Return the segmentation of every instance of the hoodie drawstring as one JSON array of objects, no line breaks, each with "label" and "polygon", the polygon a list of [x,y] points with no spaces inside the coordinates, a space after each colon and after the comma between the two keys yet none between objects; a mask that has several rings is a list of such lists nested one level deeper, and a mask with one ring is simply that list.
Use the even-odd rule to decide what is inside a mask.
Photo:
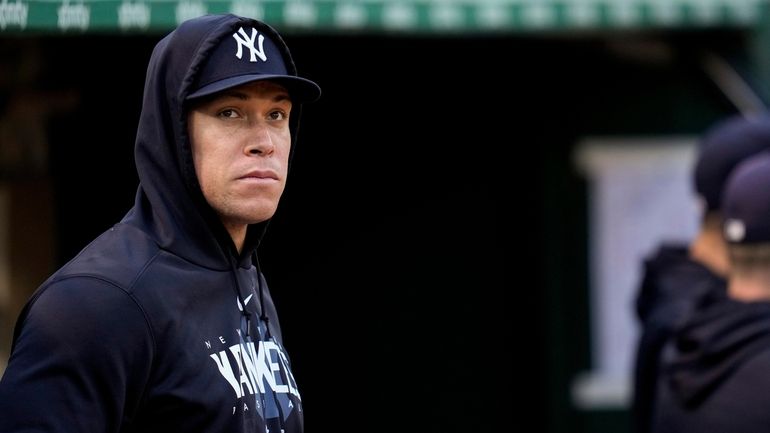
[{"label": "hoodie drawstring", "polygon": [[[265,325],[265,341],[272,340],[270,325],[265,306],[264,299],[264,292],[261,268],[256,250],[253,252],[253,261],[255,265],[257,273],[257,288],[260,307],[260,319]],[[285,431],[285,425],[284,414],[277,394],[274,389],[271,389],[272,393],[273,403],[278,411],[278,415],[281,433]],[[264,404],[264,395],[263,397],[263,406]],[[288,382],[288,377],[286,379]]]},{"label": "hoodie drawstring", "polygon": [[266,310],[264,307],[264,293],[261,268],[256,250],[253,253],[253,261],[255,265],[256,269],[257,279],[257,287],[260,309],[260,320],[265,323],[266,331],[266,339],[270,339],[272,336],[270,331],[269,320]]}]

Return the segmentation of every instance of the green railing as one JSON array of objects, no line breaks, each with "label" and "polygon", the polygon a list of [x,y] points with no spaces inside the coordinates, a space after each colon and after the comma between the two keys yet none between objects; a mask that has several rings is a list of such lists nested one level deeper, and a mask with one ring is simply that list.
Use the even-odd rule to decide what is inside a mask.
[{"label": "green railing", "polygon": [[187,18],[208,13],[230,12],[262,19],[284,29],[320,32],[417,32],[430,33],[467,32],[476,33],[555,30],[604,30],[661,27],[745,27],[754,25],[766,0],[268,0],[264,1],[246,0],[0,0],[0,33],[61,32],[139,32],[166,31]]}]

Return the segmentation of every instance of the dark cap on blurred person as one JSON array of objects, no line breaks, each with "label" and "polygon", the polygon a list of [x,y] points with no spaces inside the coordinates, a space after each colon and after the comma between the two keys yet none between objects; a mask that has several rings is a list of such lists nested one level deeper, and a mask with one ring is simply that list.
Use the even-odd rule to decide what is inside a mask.
[{"label": "dark cap on blurred person", "polygon": [[739,163],[728,177],[723,193],[722,211],[724,216],[723,229],[725,239],[730,243],[736,243],[745,244],[770,242],[770,151],[764,151]]},{"label": "dark cap on blurred person", "polygon": [[764,114],[747,117],[736,115],[723,119],[710,127],[701,138],[694,173],[695,191],[703,202],[704,210],[713,211],[721,208],[721,199],[726,180],[736,165],[745,159],[762,151],[770,149],[770,114]]}]

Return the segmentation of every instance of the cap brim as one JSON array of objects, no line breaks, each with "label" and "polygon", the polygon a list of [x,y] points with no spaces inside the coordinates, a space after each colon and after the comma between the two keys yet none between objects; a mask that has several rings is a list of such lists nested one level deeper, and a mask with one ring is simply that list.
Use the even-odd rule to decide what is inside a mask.
[{"label": "cap brim", "polygon": [[320,97],[321,93],[321,89],[315,82],[301,77],[286,75],[249,74],[231,77],[208,84],[195,91],[187,96],[187,100],[209,96],[227,89],[239,86],[250,82],[266,80],[274,81],[286,87],[290,94],[294,102],[303,103],[317,101]]}]

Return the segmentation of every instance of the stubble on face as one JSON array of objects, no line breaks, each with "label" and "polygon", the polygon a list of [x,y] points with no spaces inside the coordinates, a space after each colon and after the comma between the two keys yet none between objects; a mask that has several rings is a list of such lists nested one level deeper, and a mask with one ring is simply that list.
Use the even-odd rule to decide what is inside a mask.
[{"label": "stubble on face", "polygon": [[265,221],[273,216],[285,186],[291,140],[289,125],[291,103],[287,90],[276,83],[266,82],[255,82],[220,93],[193,106],[188,115],[188,127],[196,173],[203,195],[218,215],[236,242],[244,237],[248,225]]}]

